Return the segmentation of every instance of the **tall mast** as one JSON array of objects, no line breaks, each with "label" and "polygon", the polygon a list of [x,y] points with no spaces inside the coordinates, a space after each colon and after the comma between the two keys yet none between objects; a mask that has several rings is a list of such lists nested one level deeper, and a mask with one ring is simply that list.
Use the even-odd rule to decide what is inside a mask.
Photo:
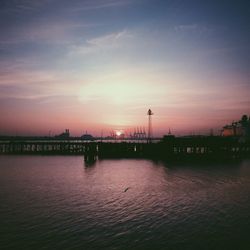
[{"label": "tall mast", "polygon": [[152,117],[153,113],[150,108],[147,113],[148,117],[148,143],[150,143],[152,138]]}]

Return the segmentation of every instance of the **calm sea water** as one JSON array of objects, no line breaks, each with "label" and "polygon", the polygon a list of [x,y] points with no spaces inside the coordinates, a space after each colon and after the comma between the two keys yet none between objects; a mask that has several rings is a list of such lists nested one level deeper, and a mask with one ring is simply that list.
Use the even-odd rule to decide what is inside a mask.
[{"label": "calm sea water", "polygon": [[250,161],[244,161],[240,163],[210,164],[170,164],[145,160],[108,160],[98,161],[91,165],[85,166],[81,156],[0,156],[0,249],[134,249],[250,249]]}]

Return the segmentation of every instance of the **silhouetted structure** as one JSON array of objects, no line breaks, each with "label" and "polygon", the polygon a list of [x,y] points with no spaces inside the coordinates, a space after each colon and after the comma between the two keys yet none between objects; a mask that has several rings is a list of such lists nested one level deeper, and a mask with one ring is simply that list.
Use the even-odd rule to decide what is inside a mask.
[{"label": "silhouetted structure", "polygon": [[55,136],[55,138],[67,139],[71,136],[70,135],[69,129],[65,129],[65,132],[64,132],[60,134]]},{"label": "silhouetted structure", "polygon": [[223,127],[221,135],[224,136],[229,137],[227,136],[236,137],[250,137],[250,116],[248,119],[247,115],[243,115],[241,119],[242,120],[240,120],[236,122],[232,122],[232,124],[231,125],[227,125]]},{"label": "silhouetted structure", "polygon": [[151,141],[152,135],[152,120],[151,115],[152,117],[153,113],[150,108],[147,113],[148,117],[148,143],[152,142]]},{"label": "silhouetted structure", "polygon": [[139,127],[135,128],[134,133],[134,134],[129,136],[131,137],[129,138],[138,140],[145,139],[146,139],[146,132],[144,127],[142,128],[143,127],[137,128]]},{"label": "silhouetted structure", "polygon": [[168,160],[173,159],[225,159],[249,157],[250,155],[250,140],[241,141],[235,137],[207,136],[185,137],[175,137],[172,135],[166,135],[162,141],[153,143],[146,143],[142,141],[133,142],[95,142],[76,140],[64,140],[56,139],[52,140],[44,139],[25,140],[21,139],[5,140],[0,141],[0,154],[57,154],[62,155],[66,154],[79,155],[84,155],[86,162],[90,162],[94,161],[98,158],[141,158],[164,159]]},{"label": "silhouetted structure", "polygon": [[93,141],[96,139],[90,134],[88,134],[87,132],[81,136],[82,141],[83,140],[89,141]]},{"label": "silhouetted structure", "polygon": [[[53,138],[51,137],[0,137],[0,154],[75,154],[84,155],[85,162],[90,163],[95,162],[97,158],[122,158],[126,157],[139,158],[168,159],[230,159],[246,157],[250,157],[250,119],[246,115],[242,116],[241,120],[229,126],[224,126],[224,136],[190,136],[176,137],[172,135],[170,129],[167,135],[164,136],[161,141],[152,138],[152,122],[151,118],[153,114],[150,108],[147,113],[148,117],[148,140],[136,140],[112,140],[104,142],[97,140],[93,142],[94,137],[86,132],[82,137],[70,137],[69,129],[66,129],[65,132]],[[134,135],[140,137],[146,136],[145,129],[137,128]],[[119,134],[112,131],[111,136],[112,139],[122,135],[122,131],[118,130]]]}]

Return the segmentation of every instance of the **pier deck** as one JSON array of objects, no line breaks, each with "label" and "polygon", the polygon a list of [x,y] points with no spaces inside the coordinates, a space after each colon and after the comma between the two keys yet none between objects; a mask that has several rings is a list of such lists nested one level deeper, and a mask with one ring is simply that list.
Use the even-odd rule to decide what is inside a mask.
[{"label": "pier deck", "polygon": [[229,138],[210,136],[212,137],[165,137],[162,141],[151,143],[145,143],[145,141],[104,141],[97,141],[67,140],[28,139],[17,138],[19,139],[0,140],[0,154],[35,154],[82,155],[89,157],[118,157],[116,158],[136,157],[140,158],[147,157],[157,158],[174,157],[189,157],[193,156],[200,157],[208,156],[219,157],[246,157],[250,155],[250,141],[240,141],[236,138]]}]

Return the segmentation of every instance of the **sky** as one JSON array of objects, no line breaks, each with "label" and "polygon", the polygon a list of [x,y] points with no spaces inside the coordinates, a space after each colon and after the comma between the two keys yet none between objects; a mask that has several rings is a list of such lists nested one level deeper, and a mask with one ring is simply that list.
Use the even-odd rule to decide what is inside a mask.
[{"label": "sky", "polygon": [[152,118],[154,136],[160,136],[168,133],[169,127],[175,135],[194,134],[207,134],[212,128],[216,134],[225,125],[241,118],[243,114],[250,115],[250,6],[249,1],[230,1],[140,0],[0,0],[0,135],[55,135],[68,128],[73,136],[79,136],[86,132],[96,135],[108,135],[113,130],[122,130],[128,133],[139,127],[147,127],[147,111],[150,107],[154,114]]}]

